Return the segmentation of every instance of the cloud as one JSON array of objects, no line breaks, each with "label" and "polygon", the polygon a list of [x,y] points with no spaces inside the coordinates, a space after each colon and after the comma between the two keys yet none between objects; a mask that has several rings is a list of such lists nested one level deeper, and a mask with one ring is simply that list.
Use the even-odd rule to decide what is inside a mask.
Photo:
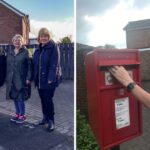
[{"label": "cloud", "polygon": [[148,0],[134,0],[134,4],[133,2],[134,7],[141,8],[145,7],[145,6],[150,4],[150,1]]},{"label": "cloud", "polygon": [[54,38],[57,42],[60,38],[66,37],[64,36],[72,35],[73,38],[74,34],[73,36],[74,32],[74,23],[73,18],[68,18],[63,21],[43,21],[35,20],[31,20],[30,23],[31,28],[30,35],[31,38],[36,37],[37,37],[38,33],[39,30],[44,27],[48,28],[49,30],[52,34],[53,36],[54,34]]},{"label": "cloud", "polygon": [[149,0],[141,0],[143,1],[139,0],[110,0],[112,1],[108,0],[78,0],[77,3],[77,16],[79,17],[85,15],[97,15],[101,13],[102,14],[106,12],[106,11],[111,9],[119,3],[126,3],[130,4],[129,3],[133,5],[133,7],[143,8],[144,7],[148,4],[150,4]]},{"label": "cloud", "polygon": [[[117,1],[114,0],[114,3],[109,3],[108,7],[100,6],[97,2],[97,6],[95,6],[95,10],[88,5],[90,5],[90,4],[82,6],[84,7],[79,13],[77,8],[77,11],[80,16],[78,20],[78,14],[77,17],[77,42],[82,43],[88,44],[93,46],[97,46],[107,44],[111,44],[115,45],[120,48],[125,47],[125,41],[126,43],[125,35],[125,31],[123,31],[123,29],[128,22],[131,21],[144,19],[148,19],[149,18],[150,8],[148,4],[145,0],[145,6],[144,8],[144,4],[142,9],[139,8],[140,3],[139,1],[131,0],[121,0]],[[107,1],[103,3],[103,0],[99,1],[104,5],[106,5],[108,1]],[[87,12],[83,10],[85,10],[87,5]],[[91,2],[91,7],[92,7],[92,3]],[[100,11],[98,13],[97,9],[98,10]],[[89,12],[94,11],[91,13]]]},{"label": "cloud", "polygon": [[119,0],[110,0],[112,1],[108,0],[78,0],[77,3],[77,14],[86,15],[95,15],[101,13],[107,9],[109,9],[118,3],[116,2],[119,2]]},{"label": "cloud", "polygon": [[77,33],[77,42],[85,43],[89,42],[87,37],[89,33],[91,28],[93,28],[92,24],[88,23],[85,19],[85,16],[88,15],[98,15],[103,13],[108,9],[112,8],[119,0],[110,0],[112,1],[108,0],[78,0],[77,3],[77,31],[76,29]]}]

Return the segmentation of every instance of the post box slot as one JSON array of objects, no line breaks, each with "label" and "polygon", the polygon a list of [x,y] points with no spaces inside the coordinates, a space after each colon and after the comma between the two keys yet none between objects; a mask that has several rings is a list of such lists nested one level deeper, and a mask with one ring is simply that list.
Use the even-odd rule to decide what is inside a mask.
[{"label": "post box slot", "polygon": [[[114,65],[112,66],[113,65],[110,65],[106,66],[98,66],[98,69],[101,71],[108,71],[109,68],[114,67]],[[126,69],[128,70],[129,69],[133,69],[133,68],[137,69],[139,65],[139,64],[134,65],[136,64],[132,65],[120,65],[122,66]],[[116,66],[118,66],[117,64]]]},{"label": "post box slot", "polygon": [[[118,82],[113,76],[110,72],[106,71],[105,73],[104,71],[105,81],[105,85],[109,85],[120,84]],[[133,78],[133,71],[132,70],[128,70],[128,72],[131,78]]]},{"label": "post box slot", "polygon": [[[99,66],[98,70],[100,86],[100,89],[107,88],[113,88],[117,86],[118,88],[118,86],[122,86],[113,76],[109,71],[108,68],[113,66]],[[135,64],[137,65],[123,65],[128,72],[132,79],[134,79],[134,81],[138,84],[140,79],[138,75],[137,77],[137,73],[138,71],[139,65]]]}]

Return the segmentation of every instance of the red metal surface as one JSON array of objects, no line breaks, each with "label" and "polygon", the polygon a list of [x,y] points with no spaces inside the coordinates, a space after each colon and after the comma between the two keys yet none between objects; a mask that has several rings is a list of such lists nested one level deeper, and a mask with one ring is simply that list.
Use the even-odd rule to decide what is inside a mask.
[{"label": "red metal surface", "polygon": [[[128,93],[124,87],[113,78],[109,77],[108,67],[115,65],[122,65],[130,72],[132,77],[136,83],[140,85],[140,73],[139,66],[140,62],[139,51],[137,50],[128,50],[124,49],[120,50],[112,49],[96,49],[86,55],[85,60],[86,72],[87,88],[88,98],[88,102],[89,122],[99,144],[102,150],[106,150],[125,141],[130,140],[142,134],[142,115],[141,104],[133,97],[131,93]],[[129,125],[119,128],[119,124],[116,123],[116,116],[115,111],[117,112],[114,105],[117,105],[117,100],[123,98],[128,102],[129,108],[129,121]],[[105,79],[110,79],[111,83],[106,83]]]}]

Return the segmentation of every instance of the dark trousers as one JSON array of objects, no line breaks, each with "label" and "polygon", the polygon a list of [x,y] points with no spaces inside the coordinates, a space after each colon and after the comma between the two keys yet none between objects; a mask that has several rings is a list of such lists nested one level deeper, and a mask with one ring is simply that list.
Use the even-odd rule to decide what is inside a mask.
[{"label": "dark trousers", "polygon": [[41,99],[41,103],[42,107],[43,117],[46,119],[47,123],[50,119],[51,120],[54,122],[54,107],[53,98],[55,90],[55,88],[51,89],[45,89],[47,90],[43,89],[38,89],[38,92]]}]

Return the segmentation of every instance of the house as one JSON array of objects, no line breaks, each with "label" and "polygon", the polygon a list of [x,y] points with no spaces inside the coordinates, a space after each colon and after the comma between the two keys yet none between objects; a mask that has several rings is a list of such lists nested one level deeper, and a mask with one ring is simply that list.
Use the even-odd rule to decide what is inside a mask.
[{"label": "house", "polygon": [[29,43],[28,42],[30,29],[29,19],[29,16],[23,13],[12,6],[3,0],[0,0],[0,44],[12,44],[12,37],[16,34],[21,34],[23,36],[25,44]]},{"label": "house", "polygon": [[126,40],[127,48],[146,48],[150,47],[150,19],[145,19],[147,20],[141,20],[129,22],[124,28],[124,29],[126,32]]},{"label": "house", "polygon": [[126,38],[127,48],[132,49],[139,49],[140,51],[140,60],[141,68],[140,66],[141,74],[141,79],[142,81],[146,80],[150,80],[150,47],[150,19],[145,19],[147,20],[141,20],[129,22],[124,28],[124,29],[126,32]]},{"label": "house", "polygon": [[30,38],[29,41],[30,46],[31,45],[38,44],[37,38]]}]

